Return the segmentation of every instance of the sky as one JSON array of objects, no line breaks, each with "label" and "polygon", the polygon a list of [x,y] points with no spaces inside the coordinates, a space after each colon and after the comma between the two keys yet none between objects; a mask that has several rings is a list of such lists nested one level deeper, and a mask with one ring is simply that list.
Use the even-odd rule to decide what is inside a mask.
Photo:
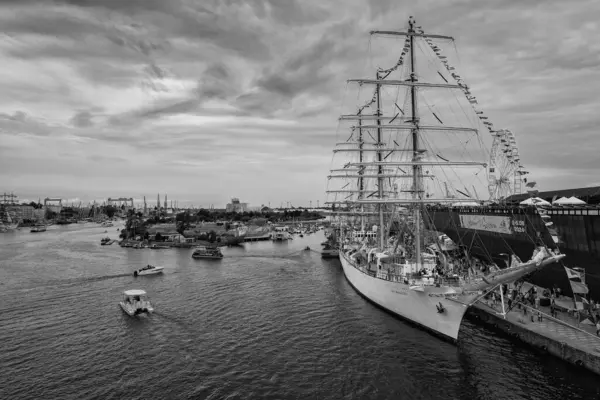
[{"label": "sky", "polygon": [[[12,191],[22,199],[54,197],[84,202],[112,197],[155,198],[157,193],[184,204],[223,207],[232,196],[256,206],[263,204],[305,206],[324,201],[339,115],[352,90],[345,80],[373,76],[369,66],[370,29],[404,29],[411,14],[426,32],[454,36],[459,62],[457,69],[494,125],[515,132],[522,160],[540,190],[600,185],[600,135],[600,41],[600,2],[595,0],[545,1],[440,0],[436,1],[348,0],[317,1],[309,0],[126,0],[0,0],[1,53],[0,86],[0,192]],[[386,52],[402,50],[398,44]]]}]

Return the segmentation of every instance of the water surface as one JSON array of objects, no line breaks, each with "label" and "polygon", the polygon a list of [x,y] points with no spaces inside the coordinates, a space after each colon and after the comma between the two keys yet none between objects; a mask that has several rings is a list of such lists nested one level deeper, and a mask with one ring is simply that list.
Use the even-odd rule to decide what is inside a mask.
[{"label": "water surface", "polygon": [[[224,249],[224,260],[193,260],[190,249],[128,249],[117,246],[99,246],[103,236],[117,237],[116,229],[87,224],[49,227],[48,232],[32,234],[25,230],[0,235],[0,399],[257,399],[544,399],[597,399],[600,394],[593,375],[548,356],[540,355],[495,333],[465,321],[456,347],[381,311],[360,297],[348,284],[337,260],[324,260],[314,251],[302,251],[307,245],[316,250],[323,239],[322,232],[285,243],[257,242]],[[123,289],[146,289],[157,311],[149,317],[133,318],[123,313],[118,305]],[[149,263],[165,266],[165,274],[133,278],[132,271]]]}]

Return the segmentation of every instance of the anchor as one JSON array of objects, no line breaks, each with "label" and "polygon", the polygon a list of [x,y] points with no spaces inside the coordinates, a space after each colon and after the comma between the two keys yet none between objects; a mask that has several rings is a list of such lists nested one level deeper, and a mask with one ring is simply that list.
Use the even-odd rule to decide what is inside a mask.
[{"label": "anchor", "polygon": [[436,304],[437,312],[440,313],[444,313],[445,311],[445,309],[441,302],[439,302],[437,306]]}]

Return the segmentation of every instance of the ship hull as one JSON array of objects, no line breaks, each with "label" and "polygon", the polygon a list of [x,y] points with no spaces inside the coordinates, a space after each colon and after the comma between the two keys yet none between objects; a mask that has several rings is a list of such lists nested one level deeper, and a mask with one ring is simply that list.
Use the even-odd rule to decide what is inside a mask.
[{"label": "ship hull", "polygon": [[[555,234],[555,238],[548,239],[546,226],[534,210],[525,210],[521,207],[507,207],[495,209],[431,209],[425,223],[428,229],[444,233],[456,243],[463,243],[471,253],[486,259],[490,257],[499,265],[505,266],[506,254],[514,253],[523,261],[529,260],[533,253],[535,245],[531,238],[542,238],[548,247],[557,246],[565,256],[564,264],[570,267],[583,267],[586,271],[586,283],[590,290],[590,297],[600,300],[600,209],[566,209],[550,208],[546,210],[551,231]],[[555,286],[560,287],[563,293],[571,294],[571,287],[562,264],[553,264],[527,278],[531,283],[548,288]],[[480,217],[507,218],[507,226],[502,229],[498,226],[494,226],[494,220],[488,220],[488,224],[468,225]]]},{"label": "ship hull", "polygon": [[[375,277],[358,269],[346,255],[340,252],[340,259],[346,279],[357,292],[376,305],[393,314],[411,322],[443,338],[453,342],[457,341],[460,327],[463,317],[468,307],[466,305],[445,297],[429,296],[426,292],[422,292],[411,289],[409,285],[398,282],[393,282]],[[439,313],[437,306],[441,303],[444,309],[444,313]]]}]

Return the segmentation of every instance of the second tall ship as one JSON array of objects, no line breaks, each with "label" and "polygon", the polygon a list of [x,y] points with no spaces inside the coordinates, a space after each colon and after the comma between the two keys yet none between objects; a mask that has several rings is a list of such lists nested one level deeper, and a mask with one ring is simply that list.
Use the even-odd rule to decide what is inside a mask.
[{"label": "second tall ship", "polygon": [[[564,257],[558,249],[534,236],[531,241],[533,252],[527,262],[512,256],[506,265],[496,264],[492,258],[472,256],[468,251],[468,246],[458,241],[453,248],[444,248],[431,221],[432,207],[437,204],[469,204],[476,195],[477,173],[486,170],[486,162],[471,158],[473,148],[485,151],[482,135],[494,132],[491,124],[472,106],[469,89],[443,55],[437,41],[453,41],[451,37],[427,34],[410,17],[407,31],[372,31],[372,35],[404,39],[399,57],[391,69],[378,68],[373,79],[350,79],[348,83],[357,84],[364,103],[354,113],[340,116],[340,125],[349,124],[346,129],[338,129],[339,140],[334,150],[334,161],[328,180],[328,197],[340,234],[340,259],[346,279],[361,294],[374,303],[399,316],[453,341],[457,340],[462,319],[467,308],[487,292],[504,283],[515,281]],[[463,200],[444,196],[449,188],[472,194]],[[458,126],[455,121],[469,110],[473,127]],[[540,215],[535,213],[528,218],[535,224],[544,225]],[[424,68],[417,70],[417,57],[426,58],[418,63]],[[455,92],[467,92],[466,101]],[[515,252],[507,246],[506,253],[511,255]],[[363,87],[373,88],[364,94]],[[444,99],[443,90],[451,96]],[[424,81],[436,77],[437,81]]]}]

